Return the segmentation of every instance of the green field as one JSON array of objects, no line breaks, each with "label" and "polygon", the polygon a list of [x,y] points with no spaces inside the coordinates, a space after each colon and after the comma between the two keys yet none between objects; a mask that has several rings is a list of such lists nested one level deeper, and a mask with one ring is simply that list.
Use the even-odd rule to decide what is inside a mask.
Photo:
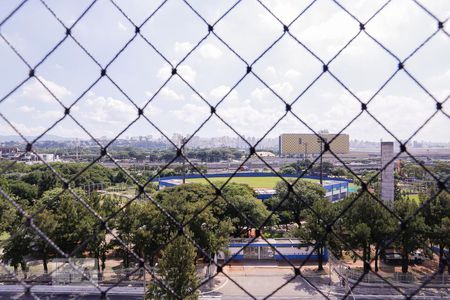
[{"label": "green field", "polygon": [[[274,176],[272,177],[233,177],[230,182],[244,184],[246,184],[253,188],[266,188],[270,189],[275,188],[276,184],[281,180],[279,177]],[[215,184],[219,182],[224,182],[229,179],[226,177],[213,177],[208,179]],[[194,183],[208,183],[204,178],[196,178],[194,179],[187,179],[187,182]],[[296,179],[293,177],[286,177],[287,180],[291,180]],[[304,180],[315,181],[317,180],[311,179],[301,179]]]}]

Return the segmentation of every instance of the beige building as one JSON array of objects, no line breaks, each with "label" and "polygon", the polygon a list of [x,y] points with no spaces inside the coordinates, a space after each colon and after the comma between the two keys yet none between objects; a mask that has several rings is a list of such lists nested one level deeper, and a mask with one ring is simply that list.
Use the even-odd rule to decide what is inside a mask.
[{"label": "beige building", "polygon": [[[314,134],[282,134],[279,138],[279,150],[280,156],[294,156],[314,154],[319,154],[321,146],[318,137]],[[334,153],[339,154],[344,154],[349,153],[349,134],[340,134],[330,143],[330,148]],[[336,135],[336,134],[325,133],[320,135],[327,141],[331,141]]]}]

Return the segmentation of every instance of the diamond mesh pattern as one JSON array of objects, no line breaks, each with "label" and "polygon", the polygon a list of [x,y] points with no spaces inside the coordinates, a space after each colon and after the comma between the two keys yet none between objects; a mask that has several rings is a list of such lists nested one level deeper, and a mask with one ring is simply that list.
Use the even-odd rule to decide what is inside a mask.
[{"label": "diamond mesh pattern", "polygon": [[[172,1],[164,0],[143,18],[131,17],[118,1],[109,0],[109,9],[122,16],[129,33],[119,47],[104,49],[99,45],[93,46],[77,35],[77,27],[94,14],[98,1],[91,1],[82,11],[76,12],[77,17],[69,23],[44,0],[36,1],[40,8],[46,10],[53,22],[64,34],[55,42],[49,38],[43,55],[37,59],[28,60],[2,32],[16,15],[25,9],[28,1],[24,0],[0,20],[0,38],[15,55],[19,66],[28,70],[28,75],[3,95],[0,95],[0,107],[29,82],[35,80],[64,112],[34,139],[27,138],[9,117],[0,111],[0,118],[26,142],[26,148],[21,157],[33,152],[61,183],[62,191],[43,207],[31,212],[24,210],[18,202],[0,187],[1,200],[11,204],[24,219],[22,227],[36,235],[63,258],[98,291],[99,296],[104,297],[123,281],[143,268],[163,287],[176,297],[182,298],[156,275],[145,259],[133,250],[126,241],[120,238],[110,224],[136,200],[144,198],[150,205],[154,205],[173,227],[178,228],[178,235],[183,235],[206,257],[216,265],[218,271],[211,277],[201,282],[199,288],[221,273],[251,298],[257,298],[236,280],[224,271],[224,267],[258,237],[264,239],[283,259],[292,269],[292,276],[282,285],[265,297],[270,297],[296,278],[302,278],[318,293],[327,299],[331,297],[326,291],[302,272],[302,268],[308,261],[312,253],[300,265],[296,265],[281,253],[263,236],[257,236],[237,253],[220,264],[214,262],[210,254],[185,232],[185,228],[190,224],[209,206],[213,206],[221,198],[258,232],[269,223],[274,214],[292,194],[301,199],[292,186],[299,180],[327,153],[341,163],[359,182],[362,188],[333,221],[325,220],[309,203],[304,203],[326,230],[322,240],[315,243],[317,248],[329,236],[333,236],[346,246],[349,242],[333,230],[341,218],[363,194],[368,194],[370,199],[379,204],[397,219],[399,226],[377,254],[386,249],[397,239],[418,214],[442,193],[448,193],[448,177],[440,178],[430,171],[425,164],[414,156],[406,146],[420,131],[438,115],[448,119],[449,115],[443,108],[450,95],[439,96],[427,89],[416,74],[410,71],[407,63],[440,33],[449,39],[448,18],[437,17],[421,1],[411,0],[410,4],[434,20],[437,27],[405,55],[398,55],[392,47],[365,28],[390,7],[394,1],[385,1],[370,16],[360,17],[354,14],[340,0],[328,1],[336,9],[345,13],[355,25],[354,34],[348,37],[329,59],[324,59],[321,49],[308,44],[294,29],[302,24],[302,19],[311,14],[317,1],[312,1],[300,10],[290,22],[286,22],[264,1],[253,1],[257,8],[270,16],[271,22],[279,24],[279,33],[265,35],[266,45],[253,59],[230,38],[221,33],[222,24],[228,19],[240,14],[240,8],[247,1],[237,1],[229,6],[212,21],[190,1],[181,1],[190,18],[204,27],[204,31],[199,32],[189,51],[175,62],[164,53],[161,41],[148,32],[151,21],[160,16]],[[401,145],[400,150],[389,163],[406,154],[420,166],[436,183],[437,189],[435,194],[407,219],[397,215],[391,207],[379,199],[375,193],[368,188],[384,170],[388,164],[367,180],[356,174],[330,145],[337,139],[339,135],[326,139],[295,108],[326,73],[339,85],[361,109],[341,129],[338,134],[342,133],[364,115],[372,120]],[[255,224],[236,208],[222,192],[224,188],[253,155],[288,186],[289,192],[264,222]],[[230,178],[220,185],[212,183],[182,150],[213,118],[217,118],[222,126],[232,131],[248,146],[246,157]],[[197,172],[215,189],[217,195],[206,206],[198,210],[191,219],[180,222],[160,205],[156,199],[146,191],[146,187],[166,169],[180,159]],[[302,124],[320,140],[324,146],[320,153],[293,183],[286,180],[270,163],[266,158],[259,155],[256,150],[267,136],[288,116]],[[434,102],[435,109],[426,120],[417,121],[415,130],[406,140],[399,137],[371,111],[371,105],[390,82],[400,74],[405,76]],[[139,182],[109,151],[114,142],[139,121],[144,122],[163,136],[175,149],[172,159],[145,183]],[[99,152],[94,160],[72,177],[66,178],[37,154],[34,149],[35,144],[45,135],[64,121],[71,121],[98,146]],[[221,109],[245,80],[251,77],[273,95],[274,104],[285,108],[256,142],[251,141],[221,113]],[[180,144],[169,136],[147,110],[173,80],[179,80],[203,102],[210,112],[196,129]],[[74,112],[75,108],[94,87],[105,82],[115,87],[136,113],[135,118],[129,122],[108,142],[95,137],[95,129],[88,129]],[[257,70],[258,65],[283,39],[287,39],[313,58],[320,69],[292,99],[282,96]],[[41,228],[36,220],[41,213],[65,193],[72,195],[86,211],[97,219],[98,223],[94,234],[71,252],[63,251]],[[363,98],[352,90],[351,85],[332,66],[361,36],[372,41],[378,50],[382,51],[396,63],[395,67],[386,70],[390,75],[376,88],[374,93]],[[215,101],[210,100],[196,88],[196,84],[183,71],[183,64],[199,52],[206,40],[213,38],[241,65],[241,73],[234,74],[232,87]],[[129,197],[118,211],[105,216],[99,213],[85,201],[84,196],[76,187],[75,181],[92,166],[101,161],[109,161],[124,173],[139,191],[134,197]],[[123,250],[140,262],[139,266],[108,287],[101,286],[72,261],[99,232],[108,233],[116,239]],[[153,55],[168,65],[168,76],[143,103],[110,72],[119,60],[126,58],[127,49],[137,42],[145,44]],[[67,43],[73,43],[98,71],[92,79],[70,102],[62,98],[38,74],[48,61]],[[370,271],[383,282],[408,299],[416,295],[433,280],[434,275],[413,290],[404,290],[378,274]],[[0,266],[23,286],[23,293],[38,299],[32,286],[9,271],[5,263]],[[363,273],[342,297],[346,298],[358,289],[369,271]],[[108,50],[111,54],[109,61],[100,61],[97,57],[98,51]],[[4,174],[18,162],[14,161],[0,170],[0,174]],[[359,252],[353,251],[353,255],[368,264]],[[161,246],[154,254],[163,249],[178,236],[174,236],[167,244]],[[10,70],[4,69],[2,73],[7,77]]]}]

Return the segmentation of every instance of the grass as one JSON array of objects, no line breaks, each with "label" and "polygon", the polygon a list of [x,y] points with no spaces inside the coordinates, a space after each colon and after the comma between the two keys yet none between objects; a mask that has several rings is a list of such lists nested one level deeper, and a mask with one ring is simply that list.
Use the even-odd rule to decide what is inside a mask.
[{"label": "grass", "polygon": [[[266,188],[270,189],[275,188],[276,184],[281,180],[278,176],[271,177],[233,177],[230,182],[250,185],[251,188]],[[226,177],[212,177],[207,179],[214,183],[225,182],[228,178]],[[208,183],[204,178],[194,178],[192,179],[187,179],[187,182],[194,183]],[[303,179],[301,180],[318,181],[313,179]],[[290,180],[291,179],[295,179],[287,177],[286,179]]]}]

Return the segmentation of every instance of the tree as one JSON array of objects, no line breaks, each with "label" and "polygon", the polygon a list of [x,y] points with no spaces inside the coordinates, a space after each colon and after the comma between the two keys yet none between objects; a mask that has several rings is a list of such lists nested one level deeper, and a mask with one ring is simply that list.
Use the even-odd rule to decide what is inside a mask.
[{"label": "tree", "polygon": [[297,172],[297,170],[293,167],[289,165],[287,166],[285,166],[280,169],[280,173],[285,174],[296,174]]},{"label": "tree", "polygon": [[[10,230],[14,220],[16,219],[16,209],[7,200],[2,197],[1,196],[0,205],[0,235],[4,232]],[[9,195],[10,193],[7,185],[6,180],[2,180],[1,176],[0,178],[0,188]],[[14,200],[20,202],[20,199],[16,196],[11,196]]]},{"label": "tree", "polygon": [[[86,230],[92,234],[92,238],[88,241],[87,249],[92,257],[96,260],[97,270],[99,278],[102,277],[105,266],[107,252],[113,249],[113,244],[111,240],[107,238],[107,234],[106,230],[102,228],[97,217],[91,214],[88,214],[84,223]],[[119,200],[116,196],[103,195],[101,196],[94,192],[88,198],[88,203],[97,213],[106,218],[119,209]],[[114,218],[108,222],[109,228],[115,228]]]},{"label": "tree", "polygon": [[[450,193],[443,191],[437,195],[435,199],[425,206],[422,210],[428,230],[427,235],[432,243],[439,247],[439,261],[442,262],[445,248],[450,248],[450,226],[448,226],[450,222]],[[420,199],[421,203],[424,203],[437,192],[434,188],[420,195]],[[440,271],[444,271],[442,267]]]},{"label": "tree", "polygon": [[395,230],[395,219],[391,213],[383,207],[377,202],[373,202],[373,212],[372,219],[368,222],[371,229],[371,243],[374,244],[376,253],[374,271],[377,272],[379,271],[379,259],[380,257],[379,252],[381,248],[385,243],[387,239],[387,237],[392,235]]},{"label": "tree", "polygon": [[[148,201],[134,201],[119,213],[117,217],[118,221],[116,226],[119,238],[126,243],[127,247],[134,250],[139,256],[150,262],[150,266],[154,264],[155,255],[160,246],[168,242],[170,235],[167,233],[172,231],[172,228],[161,211]],[[124,249],[120,249],[123,259],[123,265],[129,268],[129,253]]]},{"label": "tree", "polygon": [[24,272],[24,266],[26,266],[25,259],[30,253],[30,248],[32,237],[28,229],[21,226],[18,223],[15,231],[15,235],[9,238],[2,252],[2,261],[14,267],[14,271],[17,272],[19,264],[21,266]]},{"label": "tree", "polygon": [[267,202],[268,206],[273,210],[277,208],[281,204],[277,211],[280,216],[283,217],[279,212],[285,212],[287,213],[283,216],[289,218],[285,221],[289,223],[294,222],[300,227],[302,218],[302,213],[306,208],[311,206],[314,202],[321,198],[325,197],[325,189],[320,185],[316,183],[300,179],[294,184],[293,189],[295,193],[289,191],[286,182],[282,181],[279,182],[276,187],[276,195]]},{"label": "tree", "polygon": [[[30,251],[31,238],[30,231],[22,224],[25,222],[25,218],[16,210],[16,208],[5,199],[1,199],[0,202],[0,236],[5,232],[8,234],[8,238],[0,251],[1,258],[4,263],[14,267],[16,273],[20,265],[23,271],[27,270],[25,258],[29,255]],[[6,181],[0,177],[0,188],[4,191],[17,203],[24,209],[28,210],[29,202],[20,198],[9,191],[9,186]]]},{"label": "tree", "polygon": [[[63,251],[66,253],[71,253],[84,241],[89,238],[92,231],[89,226],[88,214],[90,214],[69,191],[65,191],[61,194],[62,188],[55,188],[44,193],[41,199],[40,198],[31,210],[38,212],[34,217],[33,221],[39,229]],[[47,262],[49,258],[57,254],[55,250],[47,241],[37,234],[34,234],[31,248],[34,254],[43,260],[44,271],[48,272]],[[85,193],[81,190],[75,188],[75,192],[84,199],[87,199]]]},{"label": "tree", "polygon": [[[180,235],[174,240],[162,251],[161,258],[159,259],[156,273],[158,279],[164,283],[168,287],[176,294],[173,293],[155,280],[151,281],[146,297],[146,299],[184,299],[191,300],[198,299],[198,292],[196,289],[200,283],[196,273],[195,261],[196,257],[196,249],[192,243],[183,235]],[[192,235],[188,230],[184,233],[190,236]]]},{"label": "tree", "polygon": [[444,181],[449,178],[448,177],[450,173],[450,163],[446,161],[437,161],[436,163],[435,161],[433,168],[433,172],[440,180]]},{"label": "tree", "polygon": [[[117,217],[118,220],[117,225],[118,236],[122,242],[126,245],[127,248],[132,248],[133,242],[133,237],[138,226],[136,225],[139,220],[137,217],[137,212],[135,202],[129,205],[120,211]],[[118,252],[122,255],[123,261],[123,268],[129,268],[130,264],[129,256],[129,252],[127,249],[120,247]]]},{"label": "tree", "polygon": [[134,251],[137,253],[152,265],[154,264],[156,252],[162,244],[166,243],[168,238],[167,233],[168,226],[161,214],[162,214],[155,206],[147,202],[135,202],[131,205],[134,206],[134,213],[137,221],[134,225],[133,231],[132,242],[134,246]]},{"label": "tree", "polygon": [[[441,235],[440,246],[439,245],[440,253],[440,264],[443,260],[443,257],[440,252],[443,252],[443,245],[446,245],[447,249],[450,247],[450,216],[449,218],[448,216],[443,218],[441,222],[440,227],[436,228],[436,232]],[[450,275],[450,255],[447,254],[447,264],[448,272]],[[445,271],[444,270],[444,265],[442,265],[440,271],[441,272]]]},{"label": "tree", "polygon": [[9,192],[13,194],[22,199],[24,199],[32,203],[37,196],[38,192],[38,188],[35,186],[19,180],[13,180],[8,183]]},{"label": "tree", "polygon": [[114,177],[113,180],[114,183],[126,183],[130,178],[121,170],[120,169]]},{"label": "tree", "polygon": [[[191,231],[196,242],[208,253],[214,253],[222,249],[228,242],[230,234],[233,229],[232,224],[230,219],[218,219],[214,213],[213,206],[208,204],[216,197],[215,191],[211,186],[202,184],[186,184],[162,190],[155,194],[154,199],[159,202],[162,208],[173,216],[179,223],[183,224],[190,221],[187,226]],[[163,219],[158,223],[164,225],[165,232],[172,232],[178,230],[177,226],[167,218],[164,214],[160,213],[158,217]]]},{"label": "tree", "polygon": [[[49,243],[30,229],[32,235],[31,248],[33,254],[37,257],[42,260],[45,275],[48,273],[48,261],[51,255],[54,253],[54,249],[49,244]],[[47,210],[45,210],[40,213],[36,215],[34,219],[37,224],[38,228],[46,234],[46,236],[52,240],[57,237],[56,230],[58,225],[56,219],[55,221],[54,215]]]},{"label": "tree", "polygon": [[[214,213],[217,219],[223,220],[230,219],[234,228],[234,236],[238,237],[253,227],[260,227],[270,215],[270,212],[261,200],[257,199],[254,190],[247,185],[234,183],[228,183],[222,190],[223,197],[219,197],[214,204]],[[270,225],[276,223],[278,219],[273,215],[266,225]],[[217,183],[218,187],[224,183]]]},{"label": "tree", "polygon": [[341,167],[336,167],[331,170],[331,175],[335,176],[344,177],[350,178],[354,176],[353,175],[347,168]]},{"label": "tree", "polygon": [[[371,261],[371,245],[375,246],[376,254],[384,243],[392,233],[394,227],[393,218],[389,212],[367,192],[364,192],[360,195],[353,195],[344,200],[341,205],[345,207],[353,202],[348,210],[344,215],[343,219],[345,230],[344,234],[347,238],[349,250],[358,249],[362,249],[362,259],[367,262]],[[375,271],[378,271],[378,254],[375,258]],[[365,264],[366,271],[368,271],[368,265]]]},{"label": "tree", "polygon": [[[326,228],[327,225],[334,221],[337,215],[336,205],[325,198],[320,198],[315,200],[312,206],[313,211],[311,210],[304,210],[303,216],[305,223],[303,226],[295,230],[294,235],[300,239],[315,245],[318,258],[318,269],[319,271],[323,270],[323,262],[324,248],[326,247],[335,252],[340,251],[340,244],[333,234],[327,233]],[[316,216],[319,215],[320,219]]]},{"label": "tree", "polygon": [[405,225],[397,239],[396,244],[401,247],[402,261],[402,273],[408,273],[409,254],[424,245],[426,241],[426,233],[429,227],[425,224],[425,220],[422,214],[413,215],[418,208],[418,204],[406,197],[394,202],[394,212],[404,221],[409,220],[409,222],[404,222]]}]

